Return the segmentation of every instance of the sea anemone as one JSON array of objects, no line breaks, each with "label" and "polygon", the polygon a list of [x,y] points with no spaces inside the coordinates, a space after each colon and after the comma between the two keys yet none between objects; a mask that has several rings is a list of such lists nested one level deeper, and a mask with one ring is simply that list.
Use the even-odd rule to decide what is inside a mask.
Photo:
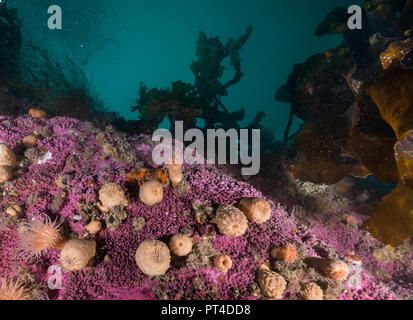
[{"label": "sea anemone", "polygon": [[270,204],[266,201],[262,199],[249,197],[250,198],[243,198],[240,202],[238,207],[246,216],[249,220],[255,222],[259,224],[263,223],[267,221],[271,218],[271,208]]},{"label": "sea anemone", "polygon": [[168,170],[169,178],[171,182],[174,187],[178,185],[182,180],[183,179],[182,166],[182,161],[180,161],[175,155],[172,159],[171,163],[166,165],[166,166]]},{"label": "sea anemone", "polygon": [[61,244],[64,240],[60,232],[60,223],[56,221],[52,222],[50,218],[46,215],[42,215],[45,221],[33,220],[27,221],[22,223],[20,233],[21,248],[25,254],[26,254],[30,257],[39,257],[47,251],[53,249],[58,249]]},{"label": "sea anemone", "polygon": [[3,278],[1,281],[0,296],[0,300],[32,300],[31,296],[24,287],[22,283],[18,280],[7,280]]},{"label": "sea anemone", "polygon": [[212,265],[212,258],[218,254],[215,249],[211,239],[207,238],[203,238],[198,242],[196,242],[191,252],[188,256],[186,260],[189,267],[193,269],[206,268],[210,268]]},{"label": "sea anemone", "polygon": [[357,227],[358,223],[357,218],[352,215],[348,214],[344,216],[344,221],[349,225],[355,227]]},{"label": "sea anemone", "polygon": [[312,282],[308,282],[301,285],[301,290],[299,294],[304,300],[323,300],[323,291],[316,283]]},{"label": "sea anemone", "polygon": [[221,234],[232,237],[238,237],[244,234],[248,227],[248,221],[245,215],[238,209],[230,205],[220,205],[217,210],[214,220]]},{"label": "sea anemone", "polygon": [[84,227],[88,230],[89,233],[94,234],[98,233],[101,229],[102,228],[101,223],[102,222],[97,221],[93,221]]},{"label": "sea anemone", "polygon": [[37,137],[33,134],[27,136],[22,139],[22,142],[25,148],[27,148],[27,149],[35,147],[37,143]]},{"label": "sea anemone", "polygon": [[305,263],[310,266],[316,269],[325,276],[337,280],[342,280],[347,277],[349,273],[349,269],[347,263],[343,261],[334,259],[324,259],[316,257],[309,257],[305,259]]},{"label": "sea anemone", "polygon": [[13,176],[13,171],[11,167],[7,166],[0,165],[0,183],[4,183],[10,180]]},{"label": "sea anemone", "polygon": [[6,209],[6,212],[9,216],[17,218],[21,216],[22,210],[22,208],[18,205],[13,205]]},{"label": "sea anemone", "polygon": [[96,251],[96,242],[92,240],[78,240],[69,240],[64,246],[60,254],[60,261],[62,265],[66,270],[71,271],[78,271],[83,269],[87,267],[92,259],[95,255]]},{"label": "sea anemone", "polygon": [[44,110],[36,108],[31,108],[29,111],[29,113],[33,119],[38,119],[45,118],[46,116],[46,112]]},{"label": "sea anemone", "polygon": [[290,263],[295,261],[297,256],[297,252],[295,246],[293,245],[285,245],[287,246],[274,247],[271,251],[271,256],[275,259],[280,260],[284,262]]},{"label": "sea anemone", "polygon": [[151,206],[155,205],[159,203],[163,200],[163,188],[161,184],[157,181],[153,180],[151,181],[145,182],[140,188],[139,193],[139,197],[141,201],[145,204],[149,206]]},{"label": "sea anemone", "polygon": [[0,166],[15,167],[16,167],[17,163],[16,161],[16,157],[13,151],[6,145],[2,143],[0,143]]},{"label": "sea anemone", "polygon": [[173,253],[178,256],[184,256],[188,255],[191,251],[192,250],[193,242],[192,238],[182,234],[177,234],[172,237],[169,242],[169,247],[172,253]]},{"label": "sea anemone", "polygon": [[118,184],[112,183],[107,183],[103,185],[99,191],[99,201],[98,206],[101,211],[106,212],[115,207],[120,206],[127,207],[128,203],[123,190]]},{"label": "sea anemone", "polygon": [[214,257],[214,266],[218,271],[226,273],[232,266],[232,262],[231,258],[227,255],[220,255]]},{"label": "sea anemone", "polygon": [[170,251],[166,245],[162,242],[158,240],[146,240],[140,244],[136,252],[135,257],[136,262],[140,270],[146,275],[151,277],[156,276],[164,275],[170,266],[170,262],[171,258]]},{"label": "sea anemone", "polygon": [[258,281],[257,281],[263,295],[269,298],[274,299],[282,299],[287,284],[284,278],[280,275],[275,272],[271,271],[266,265],[262,265],[258,271]]},{"label": "sea anemone", "polygon": [[344,261],[331,259],[324,259],[321,264],[320,267],[325,276],[329,277],[336,280],[341,280],[345,279],[348,275],[349,274],[349,270],[348,266]]}]

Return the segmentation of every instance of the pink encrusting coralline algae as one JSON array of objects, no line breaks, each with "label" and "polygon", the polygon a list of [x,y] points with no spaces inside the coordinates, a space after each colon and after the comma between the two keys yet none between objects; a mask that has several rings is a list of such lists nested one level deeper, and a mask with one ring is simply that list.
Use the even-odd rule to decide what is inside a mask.
[{"label": "pink encrusting coralline algae", "polygon": [[[263,194],[245,181],[227,176],[221,168],[209,165],[183,165],[181,178],[163,186],[163,196],[147,205],[139,198],[139,187],[128,179],[128,173],[137,169],[159,170],[167,176],[169,169],[153,166],[151,159],[153,144],[148,136],[127,136],[110,127],[102,131],[89,123],[63,117],[35,119],[28,115],[17,117],[0,117],[0,143],[4,143],[15,153],[18,164],[13,173],[13,178],[0,186],[0,283],[20,283],[28,296],[62,300],[85,299],[268,299],[258,278],[258,270],[265,267],[271,277],[265,279],[265,285],[276,286],[272,279],[279,279],[285,288],[273,289],[283,294],[282,299],[301,299],[300,290],[307,282],[322,290],[324,299],[401,299],[412,298],[413,289],[411,282],[413,268],[406,254],[404,259],[399,249],[384,247],[367,233],[342,222],[336,215],[324,215],[313,223],[305,223],[288,209],[276,196]],[[222,235],[215,221],[215,212],[221,204],[237,208],[242,198],[253,198],[265,200],[271,208],[271,217],[266,216],[261,224],[249,220],[246,232],[234,237]],[[24,226],[43,222],[45,218],[58,222],[62,248],[47,244],[32,255],[23,254],[29,238],[24,236]],[[154,276],[144,274],[137,263],[158,267],[160,260],[158,249],[137,258],[137,249],[146,240],[166,244],[162,247],[171,263],[161,267],[162,272]],[[91,240],[96,247],[82,262],[83,270],[64,267],[78,262],[70,260],[78,252],[62,255],[61,251],[66,241]],[[334,259],[348,263],[349,276],[341,281],[327,277],[317,264],[306,263],[310,259]],[[99,192],[108,183],[126,197],[103,210]],[[292,246],[297,250],[295,259],[285,261],[271,257],[272,248]],[[172,237],[181,234],[193,245],[181,255],[176,247],[167,248]],[[213,267],[219,257],[227,257],[232,262],[229,269]],[[6,210],[16,205],[23,210],[21,214],[12,216]],[[35,145],[23,144],[23,139],[31,134],[37,139]],[[99,227],[89,232],[91,222],[98,222]],[[365,219],[358,212],[351,212],[355,219]],[[143,176],[143,180],[149,181],[155,178]]]}]

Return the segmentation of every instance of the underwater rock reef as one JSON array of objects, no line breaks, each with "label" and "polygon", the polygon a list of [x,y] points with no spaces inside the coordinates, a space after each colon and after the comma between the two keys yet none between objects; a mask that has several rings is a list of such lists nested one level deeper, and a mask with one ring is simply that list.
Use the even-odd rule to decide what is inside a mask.
[{"label": "underwater rock reef", "polygon": [[[260,125],[265,113],[261,111],[246,128],[261,129],[261,174],[254,176],[244,176],[237,165],[191,165],[172,159],[171,164],[159,166],[152,161],[152,152],[157,145],[149,136],[164,120],[184,122],[184,129],[195,128],[199,119],[206,123],[198,129],[240,129],[245,109],[231,113],[220,100],[243,78],[240,51],[253,33],[250,25],[238,39],[229,38],[225,43],[200,31],[195,61],[190,65],[195,83],[173,82],[170,89],[147,88],[142,82],[134,110],[139,112],[139,119],[127,121],[114,113],[105,112],[80,68],[70,59],[55,60],[50,52],[36,44],[23,42],[17,11],[0,5],[0,207],[0,300],[117,300],[121,299],[170,300],[300,300],[383,300],[413,299],[413,66],[413,0],[366,0],[363,10],[363,30],[348,31],[346,8],[335,8],[316,29],[316,35],[343,34],[343,41],[338,47],[312,56],[304,63],[295,65],[287,83],[276,92],[277,99],[291,104],[291,114],[282,148],[270,131]],[[293,144],[289,144],[289,127],[294,116],[305,122],[298,133],[292,134]],[[232,78],[223,82],[224,62],[227,58],[233,71]]]},{"label": "underwater rock reef", "polygon": [[378,205],[372,218],[365,222],[364,227],[378,239],[395,247],[413,236],[413,217],[411,213],[413,209],[411,176],[413,172],[412,152],[413,118],[413,67],[412,63],[413,47],[413,8],[412,1],[384,0],[366,0],[363,9],[363,30],[351,30],[347,28],[346,10],[342,8],[335,8],[316,30],[316,35],[342,34],[344,39],[339,47],[313,56],[303,63],[296,65],[286,84],[280,88],[276,94],[278,100],[291,103],[291,117],[295,116],[304,121],[301,131],[295,134],[293,147],[295,155],[290,158],[287,165],[296,178],[314,183],[332,185],[340,182],[348,176],[363,178],[373,175],[378,181],[397,185],[393,192],[386,196]]},{"label": "underwater rock reef", "polygon": [[413,299],[412,274],[412,242],[407,242],[397,248],[388,247],[373,238],[370,233],[357,229],[366,219],[366,197],[345,203],[344,197],[328,186],[294,180],[294,186],[319,204],[330,206],[328,215],[314,209],[313,218],[309,224],[293,197],[277,197],[278,190],[273,189],[271,194],[264,194],[242,179],[228,175],[225,168],[208,165],[173,164],[166,167],[154,166],[151,155],[154,144],[147,135],[128,136],[108,126],[103,132],[90,123],[67,117],[48,118],[41,110],[31,110],[30,114],[19,116],[0,116],[0,164],[2,169],[0,191],[0,299],[246,299],[342,299]]}]

